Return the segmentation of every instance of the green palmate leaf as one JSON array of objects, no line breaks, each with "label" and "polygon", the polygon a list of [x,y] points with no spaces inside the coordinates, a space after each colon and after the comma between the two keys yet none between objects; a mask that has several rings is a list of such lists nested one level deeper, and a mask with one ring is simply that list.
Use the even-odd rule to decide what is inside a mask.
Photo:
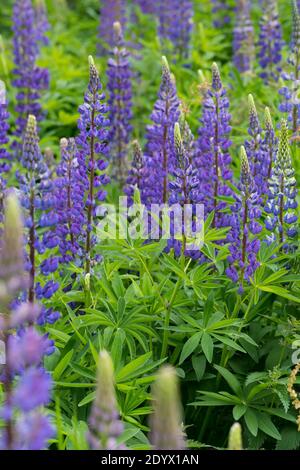
[{"label": "green palmate leaf", "polygon": [[191,338],[189,338],[183,347],[180,357],[179,364],[182,364],[194,351],[198,346],[203,332],[199,332],[194,334]]},{"label": "green palmate leaf", "polygon": [[248,429],[253,436],[257,436],[258,428],[258,420],[257,413],[251,409],[249,408],[248,408],[244,416],[245,421]]},{"label": "green palmate leaf", "polygon": [[245,414],[247,410],[247,406],[242,404],[241,405],[239,404],[240,405],[235,405],[233,409],[233,418],[234,416],[235,421],[239,421],[240,418]]},{"label": "green palmate leaf", "polygon": [[229,371],[221,366],[216,365],[214,366],[226,381],[230,387],[236,394],[239,397],[243,397],[243,394],[241,385],[237,378]]},{"label": "green palmate leaf", "polygon": [[119,382],[129,380],[132,375],[133,375],[139,370],[148,362],[152,355],[151,351],[139,357],[131,362],[125,366],[118,372],[116,376],[116,380]]},{"label": "green palmate leaf", "polygon": [[196,355],[192,356],[192,363],[196,376],[196,377],[199,382],[202,378],[205,372],[206,366],[206,359],[204,355],[198,356],[194,356]]},{"label": "green palmate leaf", "polygon": [[209,363],[211,363],[213,358],[214,345],[213,341],[211,337],[208,333],[204,332],[203,332],[201,340],[201,347],[206,358]]},{"label": "green palmate leaf", "polygon": [[279,432],[275,426],[272,422],[270,417],[267,415],[263,413],[259,413],[258,418],[258,427],[265,433],[271,437],[277,440],[281,440],[281,436]]},{"label": "green palmate leaf", "polygon": [[263,285],[259,285],[258,288],[263,291],[273,293],[279,296],[287,299],[297,303],[300,303],[300,297],[297,297],[289,292],[288,290],[283,288],[279,286],[273,285],[266,285],[268,286]]}]

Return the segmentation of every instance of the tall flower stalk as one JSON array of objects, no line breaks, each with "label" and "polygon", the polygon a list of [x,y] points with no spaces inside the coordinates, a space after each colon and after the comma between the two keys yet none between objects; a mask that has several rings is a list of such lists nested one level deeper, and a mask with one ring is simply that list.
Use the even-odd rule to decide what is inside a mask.
[{"label": "tall flower stalk", "polygon": [[[33,304],[36,299],[49,299],[57,290],[60,286],[52,279],[47,280],[45,284],[36,281],[37,273],[37,269],[46,277],[50,276],[57,270],[59,261],[57,256],[51,253],[51,250],[57,246],[58,240],[53,229],[58,221],[55,196],[53,190],[53,184],[50,179],[49,172],[39,147],[39,140],[37,132],[37,124],[34,116],[30,115],[28,119],[23,141],[23,148],[21,160],[22,169],[17,174],[21,192],[21,202],[26,214],[25,225],[28,230],[28,261],[27,266],[30,277],[28,292],[28,301]],[[42,323],[47,322],[52,323],[56,321],[59,316],[58,312],[54,312],[52,307],[43,309],[39,322]],[[47,252],[47,258],[38,265],[37,258],[37,253],[42,254]],[[44,229],[44,233],[40,236],[39,229]]]},{"label": "tall flower stalk", "polygon": [[297,132],[300,121],[300,103],[298,95],[299,95],[300,83],[300,17],[298,8],[295,0],[292,0],[293,20],[292,35],[290,48],[291,50],[288,60],[287,65],[283,70],[281,77],[285,85],[280,88],[279,92],[282,97],[282,101],[278,109],[285,114],[288,121],[294,134]]},{"label": "tall flower stalk", "polygon": [[131,82],[132,74],[129,59],[129,54],[125,46],[121,25],[118,21],[113,25],[114,33],[114,44],[112,57],[108,61],[108,83],[109,97],[108,101],[110,113],[110,135],[109,135],[112,174],[122,187],[124,184],[127,172],[127,168],[126,161],[128,145],[130,140],[132,128],[131,124],[132,114],[132,86]]},{"label": "tall flower stalk", "polygon": [[169,199],[169,178],[174,162],[175,155],[174,142],[174,127],[180,116],[180,103],[178,98],[174,79],[171,74],[167,60],[164,56],[162,59],[162,79],[158,97],[151,115],[152,124],[147,127],[147,142],[145,156],[146,175],[145,176],[143,196],[143,203],[167,203]]},{"label": "tall flower stalk", "polygon": [[262,69],[261,77],[267,82],[271,80],[277,80],[281,72],[282,50],[283,44],[281,23],[280,25],[277,3],[277,0],[265,0],[263,3],[263,15],[260,21],[260,31],[258,44],[259,48],[258,55],[259,63]]},{"label": "tall flower stalk", "polygon": [[226,271],[228,277],[232,279],[234,283],[239,283],[240,289],[241,293],[245,282],[249,282],[253,276],[259,264],[257,256],[260,246],[260,242],[256,235],[261,232],[262,226],[256,221],[261,217],[261,212],[259,204],[259,197],[252,176],[245,148],[241,147],[241,170],[240,195],[235,196],[236,202],[232,207],[232,227],[229,233],[228,238],[230,254],[228,258],[229,265]]},{"label": "tall flower stalk", "polygon": [[295,173],[292,165],[291,154],[289,144],[289,132],[286,121],[282,119],[278,151],[276,159],[273,163],[271,176],[269,183],[268,199],[265,210],[268,214],[266,221],[266,227],[271,233],[268,237],[268,241],[272,242],[279,241],[284,251],[292,251],[295,247],[295,238],[298,232],[297,227],[298,218],[296,211],[298,205],[296,200],[297,194],[296,180],[294,175]]},{"label": "tall flower stalk", "polygon": [[214,63],[212,66],[212,82],[211,86],[205,93],[203,104],[203,114],[200,121],[201,125],[198,132],[198,137],[196,153],[196,162],[199,172],[200,187],[199,185],[200,200],[205,206],[206,215],[214,210],[214,216],[213,225],[217,227],[223,227],[228,225],[227,215],[223,212],[227,204],[219,200],[221,196],[228,196],[232,193],[227,183],[232,180],[232,173],[229,167],[231,162],[229,150],[232,143],[230,139],[231,126],[230,123],[231,117],[229,113],[229,102],[226,90],[222,84],[218,66]]},{"label": "tall flower stalk", "polygon": [[263,133],[254,100],[251,94],[248,96],[249,116],[249,122],[248,133],[250,138],[245,142],[245,146],[250,166],[251,173],[258,192],[260,196],[266,195],[267,187],[267,181],[270,162],[269,163],[270,154],[265,152],[265,147],[263,144]]},{"label": "tall flower stalk", "polygon": [[233,48],[234,55],[233,60],[235,66],[240,73],[251,72],[254,58],[254,31],[250,15],[250,4],[249,0],[237,0],[236,22],[234,27]]},{"label": "tall flower stalk", "polygon": [[49,420],[42,412],[42,406],[48,404],[52,385],[50,376],[41,366],[42,359],[51,347],[51,342],[45,337],[41,337],[31,326],[39,314],[39,309],[32,304],[22,304],[12,312],[10,308],[11,302],[18,293],[25,288],[27,283],[24,271],[23,230],[20,211],[15,193],[9,193],[5,203],[4,228],[0,246],[0,306],[1,310],[0,323],[0,328],[3,332],[5,348],[5,364],[1,379],[4,393],[4,401],[0,409],[1,417],[4,422],[4,427],[0,435],[0,449],[13,450],[37,450],[45,448],[47,442],[53,435],[53,430]]},{"label": "tall flower stalk", "polygon": [[79,107],[80,117],[78,121],[78,126],[80,133],[76,140],[78,148],[77,157],[80,176],[85,192],[86,227],[84,257],[86,275],[91,272],[92,258],[92,251],[94,240],[92,235],[96,214],[97,204],[105,199],[106,194],[101,187],[109,182],[109,178],[103,173],[107,166],[106,156],[108,152],[108,131],[109,121],[107,117],[108,108],[105,102],[105,96],[102,91],[102,87],[99,76],[92,57],[90,55],[89,59],[90,75],[88,87],[84,99],[84,104]]},{"label": "tall flower stalk", "polygon": [[6,184],[7,175],[11,167],[11,155],[7,148],[9,141],[8,133],[9,127],[8,121],[9,115],[7,105],[6,91],[5,84],[0,80],[0,223],[2,218],[3,212],[3,203],[4,191]]},{"label": "tall flower stalk", "polygon": [[17,101],[16,110],[18,117],[16,121],[16,136],[21,137],[25,131],[28,115],[35,115],[38,121],[42,118],[42,113],[41,106],[39,102],[41,91],[46,90],[49,86],[49,74],[47,69],[40,68],[36,64],[40,48],[40,33],[37,31],[35,21],[35,12],[32,4],[32,0],[15,0],[13,12],[13,33],[14,59],[15,67],[13,71],[14,77],[13,84],[17,89],[17,93],[16,97]]},{"label": "tall flower stalk", "polygon": [[138,189],[141,193],[143,189],[143,182],[145,169],[144,156],[141,148],[139,142],[135,140],[132,145],[133,149],[133,157],[130,170],[129,170],[125,188],[124,189],[125,194],[129,197],[129,203],[132,204],[134,195],[135,189]]},{"label": "tall flower stalk", "polygon": [[100,5],[100,19],[99,30],[98,55],[100,56],[107,53],[113,46],[114,42],[113,24],[118,21],[124,29],[125,28],[126,22],[126,0],[101,0]]},{"label": "tall flower stalk", "polygon": [[47,36],[47,34],[50,29],[50,25],[48,19],[47,8],[45,2],[45,0],[35,0],[34,8],[35,12],[35,26],[36,30],[37,38],[43,45],[48,45],[49,43],[49,39]]},{"label": "tall flower stalk", "polygon": [[264,136],[263,145],[264,150],[268,164],[267,175],[267,180],[269,180],[271,176],[272,168],[274,162],[276,157],[278,146],[278,140],[276,136],[270,111],[267,106],[265,109],[265,126],[264,130],[265,130]]}]

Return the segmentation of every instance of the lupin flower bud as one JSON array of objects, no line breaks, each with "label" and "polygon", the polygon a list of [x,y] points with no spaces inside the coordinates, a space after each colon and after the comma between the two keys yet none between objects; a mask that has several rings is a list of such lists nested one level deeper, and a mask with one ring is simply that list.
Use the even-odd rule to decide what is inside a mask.
[{"label": "lupin flower bud", "polygon": [[163,366],[160,370],[156,381],[153,386],[152,392],[153,400],[153,412],[150,423],[151,427],[151,434],[150,441],[154,450],[183,450],[186,448],[185,439],[182,427],[182,411],[179,393],[179,386],[176,371],[170,366]]},{"label": "lupin flower bud", "polygon": [[89,427],[88,440],[92,449],[97,450],[119,450],[124,449],[124,445],[118,445],[117,438],[123,433],[123,425],[119,417],[115,392],[115,385],[112,359],[106,350],[100,352],[98,366],[98,378],[96,396],[91,412],[89,420]]},{"label": "lupin flower bud", "polygon": [[269,183],[268,199],[265,209],[268,214],[266,221],[266,228],[272,233],[268,237],[268,241],[273,242],[278,241],[282,246],[285,251],[293,251],[296,245],[292,240],[296,237],[298,232],[297,225],[298,219],[296,211],[297,207],[297,200],[296,202],[297,192],[296,181],[293,168],[289,143],[289,132],[286,121],[282,119],[278,151],[276,160],[273,164],[271,176]]},{"label": "lupin flower bud", "polygon": [[168,187],[170,174],[173,168],[175,156],[174,151],[174,125],[178,121],[180,113],[179,107],[180,103],[177,94],[175,81],[171,74],[167,59],[163,56],[162,61],[162,79],[158,97],[151,115],[152,125],[147,126],[147,142],[145,156],[145,175],[143,197],[142,202],[146,204],[157,203],[167,203],[169,199]]},{"label": "lupin flower bud", "polygon": [[241,425],[237,422],[235,423],[234,423],[230,429],[229,435],[228,450],[243,450],[242,439],[242,430]]},{"label": "lupin flower bud", "polygon": [[260,247],[260,242],[256,235],[262,230],[260,224],[256,220],[260,218],[261,212],[259,204],[260,200],[253,180],[247,155],[245,148],[241,146],[241,182],[240,184],[241,196],[235,195],[236,203],[231,207],[232,213],[232,218],[231,229],[227,237],[229,244],[230,255],[228,258],[229,265],[225,272],[235,283],[239,283],[239,293],[243,292],[244,281],[249,282],[258,266],[257,254]]},{"label": "lupin flower bud", "polygon": [[26,287],[26,279],[24,275],[24,263],[23,240],[23,228],[21,220],[21,213],[17,197],[15,192],[9,192],[6,198],[4,206],[4,225],[0,247],[0,304],[3,308],[7,308],[9,303],[13,298],[21,289]]},{"label": "lupin flower bud", "polygon": [[125,194],[129,197],[129,204],[132,204],[134,192],[136,188],[141,192],[143,191],[143,185],[142,185],[144,174],[144,158],[142,150],[138,141],[136,140],[132,143],[133,151],[133,158],[130,169],[128,173],[127,183],[124,189]]},{"label": "lupin flower bud", "polygon": [[237,4],[236,21],[234,29],[233,45],[234,57],[234,64],[238,71],[242,73],[249,72],[252,70],[252,67],[254,55],[254,31],[250,15],[250,4],[249,0],[238,0]]},{"label": "lupin flower bud", "polygon": [[131,67],[129,61],[129,54],[125,46],[123,36],[121,24],[116,21],[113,26],[114,30],[114,38],[112,55],[108,61],[108,71],[107,69],[108,81],[109,99],[108,101],[110,112],[109,116],[110,120],[110,131],[109,136],[112,174],[122,187],[126,178],[127,170],[127,164],[126,160],[128,145],[130,140],[132,128],[131,124],[132,114],[132,87],[131,80],[132,76]]},{"label": "lupin flower bud", "polygon": [[227,215],[224,211],[227,205],[225,202],[218,200],[223,196],[231,196],[231,191],[227,183],[232,180],[232,173],[230,169],[231,158],[229,149],[232,144],[230,139],[231,127],[230,123],[231,119],[229,112],[229,102],[226,89],[223,87],[217,63],[212,65],[212,83],[210,88],[204,90],[203,112],[198,133],[199,137],[197,142],[196,157],[196,165],[199,171],[199,178],[200,184],[199,188],[200,198],[200,202],[204,204],[206,215],[213,211],[215,213],[213,225],[218,228],[231,225]]}]

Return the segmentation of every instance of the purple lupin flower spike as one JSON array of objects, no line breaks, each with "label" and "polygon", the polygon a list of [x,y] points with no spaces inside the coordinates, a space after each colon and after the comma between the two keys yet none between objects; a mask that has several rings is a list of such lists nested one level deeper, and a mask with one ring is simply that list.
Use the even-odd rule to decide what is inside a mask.
[{"label": "purple lupin flower spike", "polygon": [[56,205],[58,216],[58,222],[55,229],[58,240],[59,238],[60,263],[68,263],[72,261],[76,261],[76,257],[83,259],[82,246],[82,234],[84,230],[85,219],[84,206],[84,196],[85,190],[79,173],[80,169],[77,160],[77,149],[75,139],[71,138],[69,140],[65,139],[61,139],[60,145],[61,151],[61,161],[56,170],[57,177],[55,181],[55,189]]},{"label": "purple lupin flower spike", "polygon": [[98,33],[99,41],[97,47],[97,51],[99,56],[104,55],[113,47],[114,43],[114,36],[113,25],[115,22],[119,22],[124,30],[126,23],[126,0],[101,0],[100,5],[100,14],[99,35]]},{"label": "purple lupin flower spike", "polygon": [[238,71],[242,73],[248,72],[252,70],[252,65],[254,57],[254,31],[250,15],[250,7],[249,0],[237,0],[236,22],[234,27],[233,48],[234,53],[233,62]]},{"label": "purple lupin flower spike", "polygon": [[211,0],[212,6],[212,13],[214,18],[213,23],[216,28],[222,28],[227,25],[231,22],[231,18],[230,14],[232,10],[231,6],[228,4],[228,0]]},{"label": "purple lupin flower spike", "polygon": [[138,141],[136,140],[132,143],[133,149],[133,158],[130,170],[129,170],[125,188],[124,187],[124,192],[129,199],[128,203],[132,206],[134,193],[137,188],[141,193],[143,189],[144,174],[145,170],[144,165],[144,158],[142,150]]},{"label": "purple lupin flower spike", "polygon": [[193,17],[194,13],[193,6],[193,2],[189,0],[173,0],[172,10],[172,14],[170,24],[168,37],[172,41],[176,55],[178,55],[180,59],[185,59],[189,57],[190,44],[191,36],[193,28]]},{"label": "purple lupin flower spike", "polygon": [[297,188],[294,170],[292,164],[291,153],[289,143],[289,132],[286,120],[281,120],[281,127],[278,151],[276,159],[273,163],[271,176],[269,183],[268,199],[265,209],[268,215],[266,219],[266,227],[271,233],[268,237],[268,242],[273,242],[277,241],[281,246],[284,251],[293,251],[296,245],[295,238],[298,233],[297,225],[298,219],[296,211],[298,206],[296,199],[297,195]]},{"label": "purple lupin flower spike", "polygon": [[265,146],[263,145],[262,130],[253,97],[250,93],[248,97],[249,113],[249,122],[248,133],[250,137],[245,143],[247,154],[249,161],[251,174],[253,178],[259,195],[263,197],[266,195],[267,189],[267,182],[269,167],[269,154],[265,152]]},{"label": "purple lupin flower spike", "polygon": [[135,0],[135,3],[139,5],[141,10],[144,14],[152,14],[156,12],[156,7],[155,2],[152,1],[154,0]]},{"label": "purple lupin flower spike", "polygon": [[[36,66],[36,61],[39,54],[39,39],[35,25],[35,14],[31,0],[15,0],[13,12],[13,31],[14,59],[15,67],[13,72],[14,76],[13,84],[18,90],[16,97],[17,101],[16,110],[18,117],[16,121],[16,136],[21,137],[23,134],[26,126],[28,115],[32,114],[36,116],[37,120],[41,120],[42,116],[41,107],[39,101],[41,92],[49,87],[49,75],[48,70]],[[17,149],[20,150],[20,146],[16,145]]]},{"label": "purple lupin flower spike", "polygon": [[168,242],[168,250],[173,248],[176,256],[184,255],[196,257],[199,251],[199,247],[192,247],[188,237],[188,232],[195,227],[185,227],[181,217],[184,211],[190,210],[190,222],[192,223],[195,212],[195,205],[199,199],[198,191],[199,185],[199,175],[198,170],[194,165],[194,152],[193,146],[194,140],[190,129],[184,117],[182,116],[179,123],[175,124],[174,132],[175,152],[175,159],[174,166],[171,173],[174,178],[169,184],[170,196],[169,201],[170,205],[178,204],[181,208],[179,219],[177,221],[176,215],[172,221],[172,237]]},{"label": "purple lupin flower spike", "polygon": [[150,423],[151,432],[150,441],[154,450],[184,450],[186,447],[185,438],[182,427],[182,409],[180,401],[179,386],[175,369],[171,366],[164,366],[160,369],[156,382],[154,383],[152,392],[153,398],[153,406],[154,408]]},{"label": "purple lupin flower spike", "polygon": [[90,55],[89,59],[90,75],[88,87],[84,99],[84,104],[79,107],[80,117],[78,121],[79,135],[76,140],[77,148],[78,146],[77,159],[79,168],[78,175],[86,192],[85,202],[86,222],[85,246],[84,250],[86,275],[90,273],[92,261],[92,250],[94,242],[92,233],[96,215],[97,204],[105,199],[106,192],[101,188],[109,182],[109,178],[103,173],[107,166],[106,156],[108,152],[109,120],[107,116],[108,108],[105,102],[105,96],[102,91],[102,87],[98,72],[95,66],[93,58]]},{"label": "purple lupin flower spike", "polygon": [[114,46],[112,56],[108,61],[108,71],[107,69],[109,97],[108,102],[110,111],[109,115],[110,119],[110,131],[109,136],[112,174],[122,187],[125,181],[127,173],[127,164],[126,160],[127,154],[127,150],[131,135],[132,128],[131,124],[132,114],[132,86],[131,82],[132,74],[129,59],[129,54],[125,46],[122,31],[121,24],[117,22],[113,24],[114,34]]},{"label": "purple lupin flower spike", "polygon": [[0,200],[1,198],[0,207],[0,221],[2,220],[3,210],[3,204],[2,204],[6,182],[6,177],[11,167],[11,156],[7,148],[7,144],[9,143],[8,132],[9,126],[8,122],[9,114],[7,108],[6,90],[5,85],[1,80],[0,82]]},{"label": "purple lupin flower spike", "polygon": [[118,444],[117,438],[121,436],[124,428],[119,416],[115,392],[115,384],[113,366],[112,360],[109,354],[105,350],[100,352],[98,366],[98,379],[96,393],[96,397],[91,412],[89,420],[89,425],[88,440],[91,448],[95,450],[124,450],[126,446]]},{"label": "purple lupin flower spike", "polygon": [[273,125],[272,119],[269,108],[267,106],[265,109],[265,131],[263,143],[263,147],[266,157],[268,163],[267,180],[269,180],[271,176],[272,168],[273,164],[275,160],[278,148],[278,140],[275,133]]},{"label": "purple lupin flower spike", "polygon": [[296,134],[300,123],[300,104],[298,94],[299,96],[300,80],[300,16],[296,1],[292,0],[292,6],[293,22],[291,44],[291,52],[288,58],[288,63],[281,76],[281,77],[285,85],[280,88],[279,93],[282,97],[282,101],[278,109],[285,114],[288,122],[291,126],[294,135]]},{"label": "purple lupin flower spike", "polygon": [[231,230],[226,238],[229,243],[230,256],[228,258],[229,266],[226,270],[226,274],[235,283],[239,283],[239,291],[243,292],[243,286],[245,281],[249,282],[259,265],[257,258],[257,254],[260,247],[260,242],[256,235],[261,232],[262,228],[257,221],[261,214],[259,197],[252,177],[247,155],[244,146],[241,149],[241,169],[240,196],[235,196],[236,202],[232,207]]},{"label": "purple lupin flower spike", "polygon": [[35,0],[34,8],[35,10],[35,25],[37,37],[37,40],[41,42],[44,46],[49,44],[49,39],[47,36],[47,34],[50,29],[50,25],[48,19],[47,8],[45,2],[45,0]]},{"label": "purple lupin flower spike", "polygon": [[[1,419],[4,423],[4,427],[0,434],[0,449],[13,450],[36,450],[45,448],[47,442],[53,435],[53,430],[48,418],[42,414],[41,406],[45,405],[50,401],[51,380],[49,376],[40,365],[44,356],[52,346],[51,342],[45,337],[41,337],[29,324],[33,324],[40,312],[36,305],[28,304],[21,304],[16,311],[10,311],[11,302],[18,293],[25,288],[27,283],[24,270],[23,241],[23,229],[21,221],[21,214],[16,195],[12,192],[6,197],[3,235],[0,244],[0,307],[1,311],[0,322],[0,327],[3,333],[5,349],[5,362],[1,380],[4,392],[4,400],[0,410]],[[18,334],[12,334],[12,330],[18,328]]]},{"label": "purple lupin flower spike", "polygon": [[279,21],[279,16],[277,6],[277,0],[265,0],[263,3],[263,15],[260,21],[260,32],[258,44],[259,48],[258,55],[259,63],[262,69],[261,77],[267,82],[271,80],[277,80],[281,71],[282,51],[283,44],[281,23]]},{"label": "purple lupin flower spike", "polygon": [[[52,279],[47,280],[43,286],[40,282],[36,283],[37,268],[36,257],[36,252],[41,254],[47,252],[48,256],[39,266],[39,270],[45,278],[51,276],[57,270],[59,262],[58,256],[51,254],[51,250],[57,247],[58,241],[54,228],[58,221],[58,217],[56,209],[56,201],[53,189],[53,184],[50,178],[49,172],[39,147],[39,140],[37,132],[37,125],[35,116],[29,115],[23,141],[23,150],[21,160],[22,170],[16,174],[20,185],[21,195],[21,203],[25,211],[25,225],[28,230],[28,250],[29,250],[27,267],[30,275],[30,282],[28,290],[28,301],[33,304],[36,299],[49,299],[59,289],[59,284]],[[39,323],[54,323],[59,317],[59,313],[55,311],[51,307],[42,309],[42,314],[39,319]],[[40,228],[45,229],[43,235],[39,236],[37,229]]]},{"label": "purple lupin flower spike", "polygon": [[152,125],[147,126],[147,142],[145,156],[145,178],[142,198],[142,202],[146,204],[153,203],[159,204],[168,202],[169,198],[168,189],[169,176],[173,166],[175,157],[174,142],[174,127],[180,116],[180,103],[177,94],[175,81],[170,72],[169,66],[166,58],[162,57],[162,79],[158,97],[151,115]]},{"label": "purple lupin flower spike", "polygon": [[173,0],[157,0],[156,8],[156,12],[158,20],[158,33],[160,38],[163,39],[168,39],[169,37],[169,32],[170,24],[172,13]]},{"label": "purple lupin flower spike", "polygon": [[226,90],[222,84],[218,66],[214,63],[212,66],[212,86],[206,91],[203,103],[203,114],[200,121],[201,125],[198,132],[198,137],[196,153],[196,162],[199,172],[200,185],[199,189],[200,195],[200,200],[205,206],[205,216],[214,211],[214,218],[213,225],[218,228],[230,225],[228,219],[227,215],[223,212],[226,207],[226,203],[219,201],[220,196],[231,196],[231,191],[226,183],[232,181],[232,173],[230,167],[231,160],[229,149],[232,143],[230,139],[231,126],[230,123],[231,117],[229,113],[229,103]]}]

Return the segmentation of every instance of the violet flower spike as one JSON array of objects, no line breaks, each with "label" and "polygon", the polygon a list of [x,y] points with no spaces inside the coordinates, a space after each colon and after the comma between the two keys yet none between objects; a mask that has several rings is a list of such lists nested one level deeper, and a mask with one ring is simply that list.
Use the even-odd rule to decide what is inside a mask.
[{"label": "violet flower spike", "polygon": [[254,59],[254,31],[250,15],[250,0],[237,0],[236,22],[234,27],[233,46],[234,55],[233,60],[234,65],[240,73],[251,72]]},{"label": "violet flower spike", "polygon": [[114,41],[113,23],[119,22],[124,30],[126,25],[126,0],[101,0],[100,5],[100,14],[99,33],[98,35],[99,41],[97,45],[97,52],[98,56],[104,55],[113,47]]},{"label": "violet flower spike", "polygon": [[139,143],[136,139],[132,144],[133,150],[133,157],[130,170],[129,170],[125,188],[124,187],[124,192],[129,199],[129,205],[133,205],[133,200],[135,189],[139,190],[140,194],[142,193],[143,189],[143,182],[145,167],[144,156],[141,148]]},{"label": "violet flower spike", "polygon": [[128,146],[131,136],[132,129],[131,122],[133,116],[132,111],[132,85],[131,81],[132,77],[129,54],[125,46],[121,25],[118,21],[113,25],[114,33],[114,45],[112,53],[112,57],[108,59],[108,68],[107,72],[108,78],[108,86],[109,96],[108,103],[110,111],[109,115],[110,121],[110,131],[109,135],[110,149],[110,153],[112,161],[111,165],[113,176],[119,183],[122,188],[126,179],[127,169],[127,164],[126,159]]}]

